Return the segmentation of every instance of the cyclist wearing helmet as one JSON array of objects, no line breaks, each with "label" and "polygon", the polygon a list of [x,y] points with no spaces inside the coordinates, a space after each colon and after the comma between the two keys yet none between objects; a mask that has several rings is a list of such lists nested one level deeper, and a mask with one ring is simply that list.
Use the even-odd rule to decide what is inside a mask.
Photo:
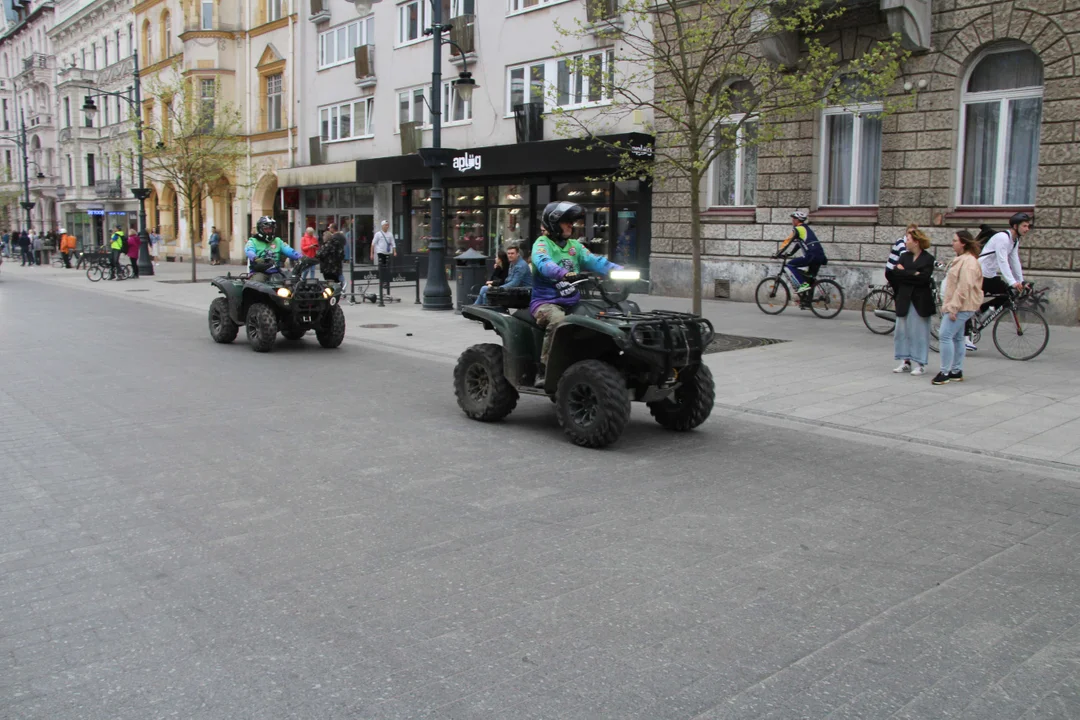
[{"label": "cyclist wearing helmet", "polygon": [[582,270],[604,274],[621,267],[604,257],[592,254],[579,240],[571,238],[574,223],[583,218],[585,214],[582,207],[570,202],[550,202],[544,209],[541,219],[543,234],[535,242],[532,249],[533,285],[530,311],[539,326],[546,328],[536,383],[538,387],[543,387],[553,328],[565,319],[566,311],[579,303],[580,295],[571,283],[580,279],[579,274]]},{"label": "cyclist wearing helmet", "polygon": [[259,217],[256,227],[256,233],[249,238],[245,246],[245,253],[248,259],[248,267],[252,280],[259,282],[268,282],[271,273],[278,272],[277,268],[283,260],[282,255],[297,261],[301,258],[301,254],[284,243],[280,238],[276,236],[277,224],[273,218],[267,216]]},{"label": "cyclist wearing helmet", "polygon": [[799,257],[790,259],[786,264],[800,285],[796,288],[796,292],[800,294],[810,290],[811,286],[800,269],[805,267],[812,276],[816,276],[817,270],[828,262],[823,247],[813,231],[808,226],[808,217],[806,213],[801,211],[796,211],[791,214],[793,229],[792,233],[783,242],[777,254],[778,258],[793,241],[803,254]]}]

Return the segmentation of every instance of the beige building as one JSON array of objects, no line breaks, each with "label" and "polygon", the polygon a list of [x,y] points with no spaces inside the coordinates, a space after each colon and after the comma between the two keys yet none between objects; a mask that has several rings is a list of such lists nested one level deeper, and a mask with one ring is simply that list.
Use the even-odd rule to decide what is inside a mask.
[{"label": "beige building", "polygon": [[[144,0],[134,7],[135,24],[144,88],[152,88],[156,80],[166,84],[181,77],[195,84],[196,92],[236,106],[240,111],[248,154],[247,164],[235,177],[206,178],[205,195],[194,217],[188,217],[178,202],[175,189],[159,182],[148,182],[153,191],[148,203],[148,225],[161,227],[168,257],[185,256],[191,252],[187,229],[193,224],[198,241],[194,252],[209,256],[207,240],[214,226],[222,237],[221,252],[225,258],[239,259],[253,222],[261,215],[276,215],[286,233],[288,216],[281,212],[275,169],[292,165],[296,157],[296,120],[291,99],[296,96],[292,57],[296,34],[297,15],[289,0],[258,0],[250,4],[232,0]],[[144,100],[143,117],[148,122],[160,122],[161,112],[151,99]]]},{"label": "beige building", "polygon": [[[1036,228],[1019,246],[1025,277],[1052,288],[1049,316],[1058,321],[1075,322],[1080,301],[1080,157],[1076,156],[1080,79],[1075,65],[1080,27],[1074,12],[1059,2],[983,2],[979,0],[882,0],[850,13],[832,35],[842,54],[888,31],[901,31],[914,54],[904,65],[901,85],[918,93],[916,103],[882,119],[874,117],[872,103],[856,108],[832,108],[805,116],[774,146],[728,154],[716,162],[706,188],[710,206],[704,213],[704,294],[711,298],[717,280],[730,281],[732,297],[749,300],[780,240],[790,232],[789,212],[809,208],[813,229],[824,242],[830,259],[828,269],[845,287],[849,301],[859,301],[869,281],[879,279],[889,246],[911,221],[929,229],[941,259],[953,256],[948,244],[955,228],[975,229],[984,222],[1005,229],[1008,217],[1019,209],[1034,213]],[[688,193],[671,186],[655,190],[651,270],[656,292],[685,295],[690,293]],[[768,50],[777,59],[798,49],[798,37],[776,39]]]}]

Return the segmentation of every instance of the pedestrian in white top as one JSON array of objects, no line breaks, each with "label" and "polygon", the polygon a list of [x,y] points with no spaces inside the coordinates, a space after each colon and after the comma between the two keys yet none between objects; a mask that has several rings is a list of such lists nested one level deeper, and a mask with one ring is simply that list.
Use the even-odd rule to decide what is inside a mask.
[{"label": "pedestrian in white top", "polygon": [[[1010,217],[1010,230],[996,233],[983,246],[979,259],[983,277],[982,289],[986,298],[980,309],[980,313],[1005,304],[1004,296],[1008,295],[1010,288],[1020,292],[1023,288],[1023,274],[1019,256],[1018,246],[1020,241],[1031,229],[1033,219],[1028,213],[1019,212]],[[972,351],[976,349],[969,336],[967,342],[967,350]]]},{"label": "pedestrian in white top", "polygon": [[380,286],[385,287],[387,296],[390,292],[388,268],[391,256],[396,257],[396,244],[390,229],[390,223],[385,219],[381,224],[381,230],[375,233],[373,239],[371,247],[371,257],[372,261],[378,260]]}]

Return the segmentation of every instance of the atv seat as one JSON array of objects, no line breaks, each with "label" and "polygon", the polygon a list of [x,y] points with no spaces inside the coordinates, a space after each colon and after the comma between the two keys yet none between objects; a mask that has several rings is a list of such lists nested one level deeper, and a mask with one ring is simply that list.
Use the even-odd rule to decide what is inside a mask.
[{"label": "atv seat", "polygon": [[528,308],[518,308],[512,314],[512,316],[528,324],[535,326],[537,325],[536,320],[530,312]]}]

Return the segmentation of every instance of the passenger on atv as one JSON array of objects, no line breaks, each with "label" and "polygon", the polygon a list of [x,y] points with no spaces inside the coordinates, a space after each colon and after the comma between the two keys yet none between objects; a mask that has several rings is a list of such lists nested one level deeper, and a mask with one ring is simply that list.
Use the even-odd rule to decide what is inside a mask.
[{"label": "passenger on atv", "polygon": [[535,242],[532,249],[532,261],[534,269],[532,297],[529,309],[540,327],[546,328],[535,387],[544,387],[546,370],[554,327],[565,320],[567,311],[579,303],[582,298],[573,283],[582,279],[580,272],[587,271],[604,275],[622,268],[602,256],[592,254],[579,240],[571,238],[575,222],[584,218],[585,214],[582,206],[565,201],[549,203],[544,209],[541,219],[541,227],[544,233]]},{"label": "passenger on atv", "polygon": [[296,261],[304,257],[297,251],[287,245],[276,235],[277,223],[272,217],[264,216],[257,221],[256,232],[248,240],[245,247],[245,253],[248,259],[248,267],[251,281],[268,283],[272,275],[276,275],[280,280],[281,268],[285,256]]}]

